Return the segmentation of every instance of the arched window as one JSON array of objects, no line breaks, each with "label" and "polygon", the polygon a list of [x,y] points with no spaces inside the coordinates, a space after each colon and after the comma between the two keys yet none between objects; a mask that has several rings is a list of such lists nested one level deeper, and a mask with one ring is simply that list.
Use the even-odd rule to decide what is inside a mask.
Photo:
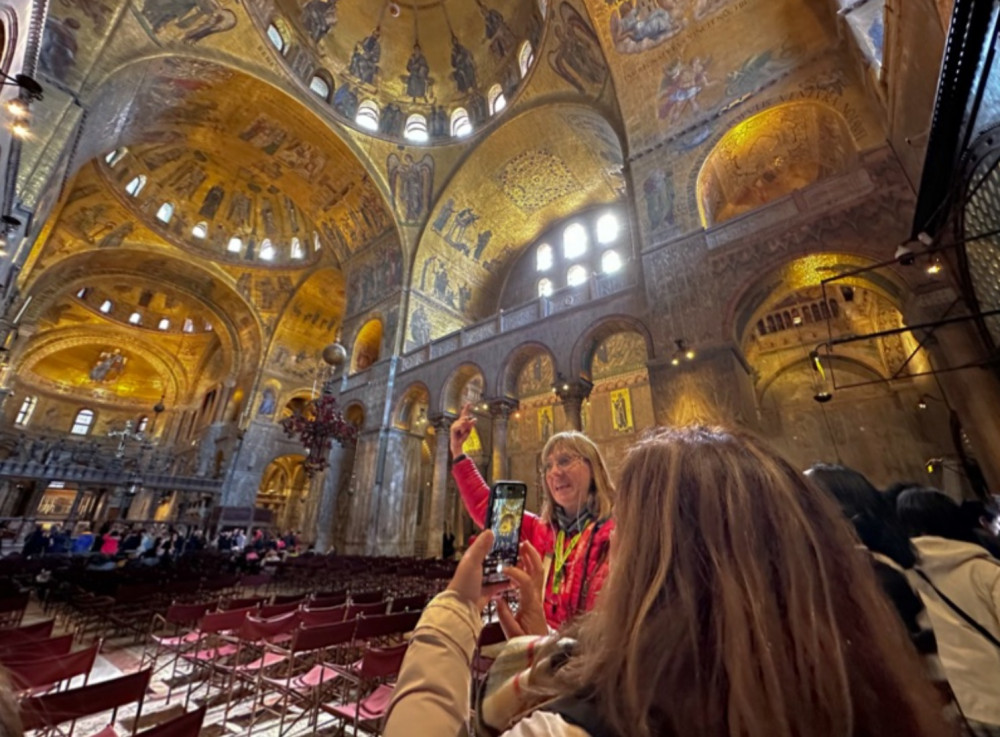
[{"label": "arched window", "polygon": [[30,420],[30,418],[37,404],[37,397],[29,396],[24,399],[20,407],[15,420],[15,425],[20,426],[26,426]]},{"label": "arched window", "polygon": [[836,300],[830,298],[829,303],[829,308],[832,315],[835,318],[839,317],[839,306]]},{"label": "arched window", "polygon": [[183,326],[183,332],[188,333],[194,333],[194,323],[191,317],[187,317],[184,321]]},{"label": "arched window", "polygon": [[290,256],[293,260],[302,260],[305,256],[305,252],[300,240],[296,236],[291,239]]},{"label": "arched window", "polygon": [[501,87],[499,83],[492,85],[487,96],[489,107],[492,115],[498,113],[504,109],[506,105],[506,100]]},{"label": "arched window", "polygon": [[553,249],[549,244],[545,243],[539,245],[536,252],[536,271],[546,271],[552,267],[553,263]]},{"label": "arched window", "polygon": [[227,246],[227,251],[231,253],[241,253],[243,246],[243,241],[238,237],[234,236],[229,239]]},{"label": "arched window", "polygon": [[102,303],[99,308],[100,312],[107,314],[112,310],[113,304],[111,300],[105,299]]},{"label": "arched window", "polygon": [[269,24],[266,32],[269,40],[276,49],[282,54],[284,54],[287,48],[287,43],[280,29],[273,23]]},{"label": "arched window", "polygon": [[378,131],[380,115],[378,105],[372,100],[368,99],[361,102],[356,113],[355,120],[358,125],[363,128],[372,131]]},{"label": "arched window", "polygon": [[206,221],[201,221],[195,225],[192,229],[192,235],[196,238],[201,239],[205,239],[208,234],[208,225]]},{"label": "arched window", "polygon": [[309,84],[309,87],[311,91],[324,100],[328,101],[330,94],[330,84],[321,76],[317,74],[312,77]]},{"label": "arched window", "polygon": [[160,319],[157,326],[159,330],[164,331],[168,330],[170,327],[170,320],[165,317]]},{"label": "arched window", "polygon": [[552,295],[554,288],[552,280],[548,278],[543,278],[538,281],[537,288],[539,298],[540,297],[547,297]]},{"label": "arched window", "polygon": [[580,264],[575,264],[568,269],[567,274],[567,284],[570,286],[577,286],[587,281],[587,272],[585,267]]},{"label": "arched window", "polygon": [[273,261],[275,254],[275,250],[270,239],[265,238],[261,243],[259,254],[260,259],[267,261]]},{"label": "arched window", "polygon": [[174,212],[174,207],[172,203],[164,202],[160,207],[156,214],[156,218],[165,224],[170,222]]},{"label": "arched window", "polygon": [[140,433],[145,432],[148,426],[149,422],[149,417],[144,415],[139,418],[136,427],[136,431]]},{"label": "arched window", "polygon": [[607,212],[598,219],[596,225],[597,237],[598,243],[603,244],[612,243],[618,238],[620,226],[617,216],[611,212]]},{"label": "arched window", "polygon": [[522,78],[526,76],[534,60],[534,56],[532,47],[529,41],[524,41],[519,49],[518,58],[520,73]]},{"label": "arched window", "polygon": [[94,420],[94,412],[89,409],[82,409],[77,413],[69,433],[76,435],[88,435]]},{"label": "arched window", "polygon": [[321,248],[321,242],[318,233],[314,232],[313,239],[314,251],[318,252]]},{"label": "arched window", "polygon": [[83,287],[76,293],[76,297],[80,299],[84,299],[88,296],[89,292],[89,288]]},{"label": "arched window", "polygon": [[112,151],[105,155],[104,159],[110,168],[114,168],[124,157],[127,152],[127,148],[120,148]]},{"label": "arched window", "polygon": [[137,312],[133,312],[128,318],[128,322],[133,325],[140,325],[142,321],[141,313]]},{"label": "arched window", "polygon": [[582,255],[586,252],[588,244],[588,237],[586,229],[581,223],[574,223],[567,226],[563,232],[563,254],[565,259],[575,259]]},{"label": "arched window", "polygon": [[613,249],[609,249],[602,254],[601,259],[601,264],[602,272],[606,274],[614,273],[620,270],[624,264],[619,253]]},{"label": "arched window", "polygon": [[450,129],[452,137],[463,137],[472,133],[473,129],[471,121],[465,108],[459,107],[452,112]]},{"label": "arched window", "polygon": [[125,189],[128,195],[132,197],[136,197],[144,187],[146,183],[146,176],[141,174],[135,177],[126,185]]},{"label": "arched window", "polygon": [[757,329],[758,335],[763,336],[767,334],[767,330],[765,325],[763,319],[757,321]]},{"label": "arched window", "polygon": [[547,11],[547,0],[538,0],[538,4],[540,12],[543,18],[545,18]]},{"label": "arched window", "polygon": [[415,142],[426,142],[428,139],[428,131],[426,118],[422,114],[414,113],[407,118],[404,129],[404,137],[409,140]]},{"label": "arched window", "polygon": [[207,332],[211,332],[214,330],[213,326],[210,322],[206,321],[204,324],[204,330]]}]

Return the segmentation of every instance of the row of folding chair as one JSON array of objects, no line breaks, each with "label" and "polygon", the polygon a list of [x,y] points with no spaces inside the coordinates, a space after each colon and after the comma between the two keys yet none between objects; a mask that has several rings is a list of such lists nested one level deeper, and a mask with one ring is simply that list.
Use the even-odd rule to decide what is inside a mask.
[{"label": "row of folding chair", "polygon": [[115,729],[119,708],[135,702],[137,707],[129,734],[139,737],[198,737],[206,712],[204,707],[164,722],[144,732],[137,733],[151,674],[151,670],[147,669],[129,675],[60,692],[25,698],[19,704],[20,715],[24,731],[40,735],[59,734],[65,737],[72,737],[79,720],[111,711],[108,725],[90,737],[117,737],[120,733]]},{"label": "row of folding chair", "polygon": [[[269,619],[260,618],[252,608],[204,614],[194,629],[159,643],[163,651],[170,652],[171,677],[168,683],[167,702],[173,698],[180,663],[188,666],[185,708],[204,687],[206,703],[214,700],[213,693],[226,702],[226,719],[244,694],[251,694],[250,709],[251,729],[266,692],[287,700],[293,694],[307,693],[311,699],[313,719],[323,701],[317,694],[325,690],[329,679],[368,678],[367,670],[356,672],[365,658],[350,666],[351,660],[360,654],[398,640],[415,627],[420,615],[420,611],[361,616],[346,621],[341,618],[346,608],[338,612],[337,621],[310,625],[308,609],[297,610]],[[150,662],[156,664],[156,655]]]}]

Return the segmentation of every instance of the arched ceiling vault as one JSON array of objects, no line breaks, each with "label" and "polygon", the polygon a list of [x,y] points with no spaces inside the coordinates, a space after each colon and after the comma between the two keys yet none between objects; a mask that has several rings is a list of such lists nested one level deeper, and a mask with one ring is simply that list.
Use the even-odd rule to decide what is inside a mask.
[{"label": "arched ceiling vault", "polygon": [[504,124],[468,155],[444,187],[425,226],[417,248],[410,287],[454,315],[454,322],[432,328],[431,338],[449,332],[458,325],[483,318],[495,311],[506,274],[525,245],[538,236],[547,225],[590,206],[617,201],[625,192],[622,145],[614,129],[595,108],[572,104],[550,104],[531,108]]}]

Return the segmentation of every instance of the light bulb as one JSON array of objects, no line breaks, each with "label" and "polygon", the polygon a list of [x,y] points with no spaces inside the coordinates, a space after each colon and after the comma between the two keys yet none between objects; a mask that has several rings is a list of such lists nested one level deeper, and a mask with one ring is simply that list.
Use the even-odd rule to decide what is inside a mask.
[{"label": "light bulb", "polygon": [[692,349],[688,349],[685,353],[685,358],[688,360],[692,360],[694,359],[696,354],[695,353]]},{"label": "light bulb", "polygon": [[9,114],[17,118],[23,118],[28,116],[30,112],[27,103],[19,99],[15,99],[6,103],[5,106]]},{"label": "light bulb", "polygon": [[12,125],[10,129],[13,135],[18,138],[23,139],[27,138],[30,134],[30,130],[27,125],[21,122],[17,122]]}]

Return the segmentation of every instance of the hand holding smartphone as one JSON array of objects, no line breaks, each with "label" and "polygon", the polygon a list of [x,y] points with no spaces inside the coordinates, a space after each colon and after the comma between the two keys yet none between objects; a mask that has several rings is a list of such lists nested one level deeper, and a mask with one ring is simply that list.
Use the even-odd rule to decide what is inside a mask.
[{"label": "hand holding smartphone", "polygon": [[507,581],[502,569],[517,564],[522,523],[527,493],[527,486],[524,482],[514,481],[496,481],[491,489],[487,513],[487,527],[493,531],[495,543],[483,562],[483,580],[487,583],[495,583]]}]

